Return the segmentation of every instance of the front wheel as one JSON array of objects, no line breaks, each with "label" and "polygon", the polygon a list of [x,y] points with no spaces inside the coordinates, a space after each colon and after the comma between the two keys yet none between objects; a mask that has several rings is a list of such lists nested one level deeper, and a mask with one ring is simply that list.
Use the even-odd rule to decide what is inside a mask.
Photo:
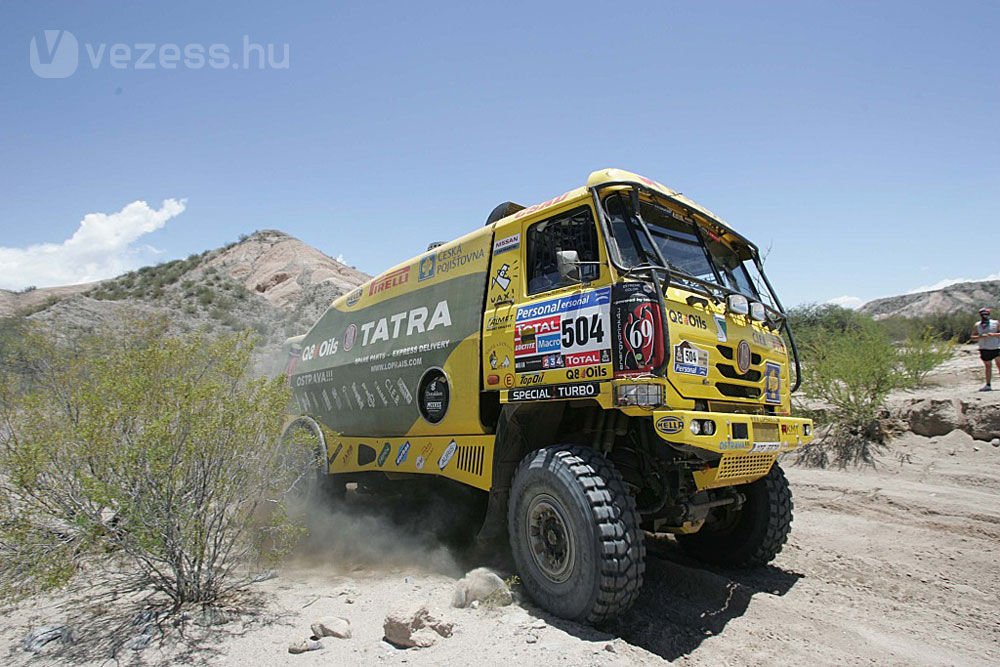
[{"label": "front wheel", "polygon": [[579,446],[552,446],[532,452],[521,461],[513,481],[508,512],[508,529],[513,557],[526,591],[539,606],[563,618],[596,624],[616,616],[632,606],[639,594],[643,581],[645,548],[634,499],[628,492],[620,474],[601,453]]},{"label": "front wheel", "polygon": [[678,543],[686,553],[700,560],[724,566],[748,567],[765,565],[775,558],[787,540],[791,527],[793,505],[788,480],[776,462],[767,475],[756,481],[737,488],[746,495],[746,500],[737,511],[725,507],[716,509],[704,527],[697,533],[676,536]]}]

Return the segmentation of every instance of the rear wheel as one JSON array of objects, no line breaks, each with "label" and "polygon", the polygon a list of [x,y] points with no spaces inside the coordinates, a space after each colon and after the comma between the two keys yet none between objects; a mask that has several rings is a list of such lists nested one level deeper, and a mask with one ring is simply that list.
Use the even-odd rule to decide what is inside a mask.
[{"label": "rear wheel", "polygon": [[773,560],[783,547],[790,532],[793,506],[790,489],[786,477],[776,462],[767,475],[756,481],[738,488],[747,498],[739,510],[719,508],[702,529],[697,533],[677,536],[678,543],[688,554],[702,561],[727,566],[748,567],[764,565]]},{"label": "rear wheel", "polygon": [[514,477],[508,512],[508,529],[513,557],[525,589],[537,604],[563,618],[590,623],[603,622],[627,610],[638,597],[643,582],[645,547],[634,502],[617,470],[602,454],[585,447],[559,445],[531,452],[522,461]]},{"label": "rear wheel", "polygon": [[346,490],[346,484],[329,474],[326,443],[323,432],[318,423],[310,417],[299,417],[287,426],[282,436],[282,455],[285,459],[283,469],[288,478],[288,495],[295,503],[303,505],[307,509],[322,508],[342,500]]}]

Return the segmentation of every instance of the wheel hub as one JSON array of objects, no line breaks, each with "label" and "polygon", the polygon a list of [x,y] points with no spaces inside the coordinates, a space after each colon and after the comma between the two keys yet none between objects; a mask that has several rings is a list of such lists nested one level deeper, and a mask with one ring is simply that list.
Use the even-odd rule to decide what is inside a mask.
[{"label": "wheel hub", "polygon": [[571,527],[564,517],[564,512],[560,504],[551,496],[543,494],[533,499],[528,508],[528,538],[535,563],[544,576],[555,583],[562,583],[568,580],[572,573],[575,560],[574,542]]}]

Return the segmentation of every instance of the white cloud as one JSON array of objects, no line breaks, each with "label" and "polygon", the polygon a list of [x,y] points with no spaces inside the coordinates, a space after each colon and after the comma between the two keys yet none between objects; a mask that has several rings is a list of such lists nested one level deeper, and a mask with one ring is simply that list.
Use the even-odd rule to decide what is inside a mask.
[{"label": "white cloud", "polygon": [[73,236],[61,243],[44,243],[21,248],[0,247],[0,288],[17,289],[32,285],[41,287],[84,283],[119,275],[142,265],[142,257],[152,250],[149,246],[133,246],[138,239],[165,226],[167,222],[185,210],[186,200],[168,199],[163,201],[159,210],[153,209],[144,201],[134,201],[115,214],[93,213],[85,215]]},{"label": "white cloud", "polygon": [[970,282],[979,282],[995,280],[1000,280],[1000,273],[995,273],[988,276],[980,278],[960,278],[944,279],[932,285],[924,286],[913,289],[907,292],[907,294],[913,294],[923,292],[939,290],[955,284]]},{"label": "white cloud", "polygon": [[826,303],[840,306],[851,309],[857,309],[865,303],[865,300],[855,296],[845,295],[828,300]]}]

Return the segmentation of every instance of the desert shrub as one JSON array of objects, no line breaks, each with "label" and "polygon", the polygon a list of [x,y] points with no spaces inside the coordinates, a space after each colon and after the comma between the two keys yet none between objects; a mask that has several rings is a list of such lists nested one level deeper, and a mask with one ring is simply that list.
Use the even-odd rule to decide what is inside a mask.
[{"label": "desert shrub", "polygon": [[169,338],[166,323],[133,321],[124,326],[59,343],[36,329],[23,331],[2,349],[4,359],[18,359],[0,366],[0,594],[10,598],[61,585],[83,565],[94,582],[114,582],[116,591],[153,590],[167,595],[175,607],[190,602],[212,603],[247,584],[249,567],[266,557],[279,555],[297,530],[283,510],[282,495],[303,472],[278,440],[289,395],[284,381],[252,378],[253,337],[248,333],[211,338],[201,333]]},{"label": "desert shrub", "polygon": [[863,464],[873,465],[890,437],[886,427],[886,399],[893,390],[913,387],[920,383],[932,369],[950,356],[951,344],[940,342],[929,329],[911,338],[902,346],[894,345],[885,328],[867,316],[843,313],[843,309],[821,307],[808,313],[802,325],[805,334],[801,345],[804,394],[828,404],[820,419],[823,428],[814,441],[801,450],[798,461],[805,464],[824,467],[832,463],[840,467]]},{"label": "desert shrub", "polygon": [[952,340],[941,340],[938,335],[930,327],[926,327],[919,335],[911,335],[907,338],[899,349],[899,355],[902,374],[910,385],[917,386],[923,383],[929,372],[951,357],[954,347]]},{"label": "desert shrub", "polygon": [[885,328],[893,340],[901,342],[912,336],[914,332],[921,332],[930,331],[934,338],[941,341],[955,341],[959,343],[969,343],[973,325],[977,319],[976,314],[962,311],[948,313],[941,313],[914,318],[891,317],[879,320],[879,324]]}]

